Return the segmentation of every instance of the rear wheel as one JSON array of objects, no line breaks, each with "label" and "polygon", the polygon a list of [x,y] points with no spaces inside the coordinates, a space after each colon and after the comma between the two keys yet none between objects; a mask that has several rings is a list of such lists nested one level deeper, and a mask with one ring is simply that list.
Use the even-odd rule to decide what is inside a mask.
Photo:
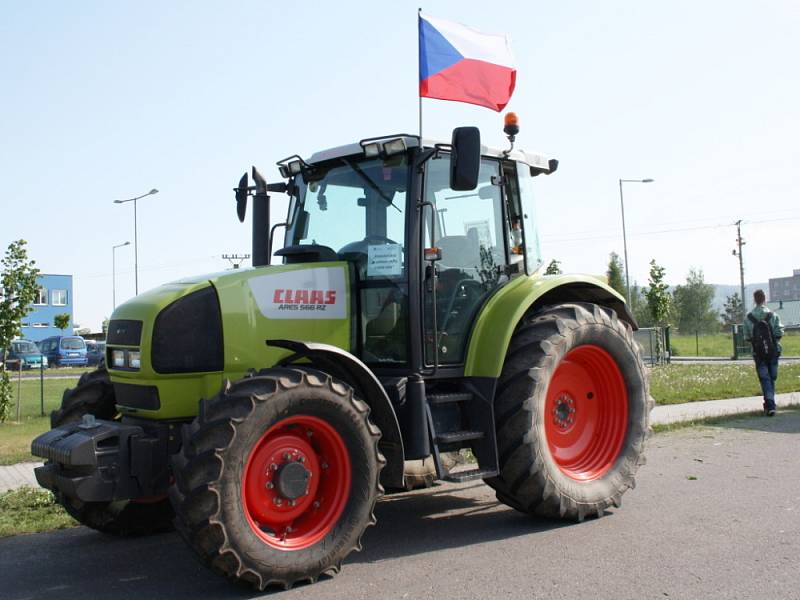
[{"label": "rear wheel", "polygon": [[619,506],[624,492],[635,485],[634,474],[644,461],[643,450],[649,430],[649,415],[653,402],[648,393],[646,371],[630,327],[618,318],[614,311],[597,305],[576,303],[554,306],[526,318],[514,334],[499,383],[496,407],[498,443],[501,469],[499,476],[486,482],[497,490],[498,499],[521,511],[539,515],[581,520],[588,514],[602,515],[609,506]]},{"label": "rear wheel", "polygon": [[338,573],[343,559],[352,551],[360,548],[360,539],[367,526],[375,523],[373,508],[380,493],[379,472],[385,462],[378,450],[379,430],[369,421],[369,407],[353,395],[352,388],[318,371],[291,369],[271,369],[231,384],[212,400],[201,402],[201,411],[192,425],[184,427],[183,448],[172,460],[176,483],[169,492],[176,512],[176,525],[185,539],[207,565],[228,578],[244,581],[261,590],[272,583],[287,588],[299,581],[315,581],[320,575]]},{"label": "rear wheel", "polygon": [[[105,502],[85,502],[57,493],[56,497],[58,501],[72,517],[82,524],[104,533],[124,536],[143,535],[171,530],[173,513],[167,497],[142,501],[125,500]],[[63,395],[61,408],[51,413],[51,426],[56,427],[81,420],[84,415],[89,414],[103,420],[118,420],[119,416],[116,409],[114,390],[105,367],[101,365],[98,369],[83,374],[75,388],[66,390]]]}]

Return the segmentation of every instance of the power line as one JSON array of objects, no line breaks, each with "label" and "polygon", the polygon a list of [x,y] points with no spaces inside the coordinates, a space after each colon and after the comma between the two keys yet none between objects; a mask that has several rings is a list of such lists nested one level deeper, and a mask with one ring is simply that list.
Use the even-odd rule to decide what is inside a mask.
[{"label": "power line", "polygon": [[[679,228],[645,231],[629,234],[629,237],[638,237],[671,233],[726,228],[731,226],[731,223],[717,223],[719,224]],[[613,239],[617,239],[619,234],[613,235],[606,235],[583,237],[552,238],[547,236],[542,236],[542,241],[551,244],[556,244]],[[745,224],[757,224],[800,220],[800,216],[771,219],[755,220],[746,221],[742,220],[740,221]]]}]

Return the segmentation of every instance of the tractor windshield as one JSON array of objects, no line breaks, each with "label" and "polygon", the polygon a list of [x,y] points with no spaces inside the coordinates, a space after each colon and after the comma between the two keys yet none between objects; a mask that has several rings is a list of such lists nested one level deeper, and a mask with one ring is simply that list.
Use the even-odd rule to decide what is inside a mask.
[{"label": "tractor windshield", "polygon": [[303,177],[297,177],[299,195],[290,218],[292,225],[287,236],[287,245],[316,245],[329,247],[342,259],[356,262],[361,278],[388,277],[402,277],[404,272],[405,211],[408,170],[406,154],[386,158],[371,158],[343,157],[315,167]]},{"label": "tractor windshield", "polygon": [[357,325],[359,348],[354,350],[367,363],[393,365],[405,364],[408,359],[408,296],[405,216],[409,173],[408,158],[405,153],[384,158],[342,157],[316,165],[295,180],[299,189],[290,207],[286,246],[306,245],[323,246],[320,256],[335,256],[354,265],[360,312]]}]

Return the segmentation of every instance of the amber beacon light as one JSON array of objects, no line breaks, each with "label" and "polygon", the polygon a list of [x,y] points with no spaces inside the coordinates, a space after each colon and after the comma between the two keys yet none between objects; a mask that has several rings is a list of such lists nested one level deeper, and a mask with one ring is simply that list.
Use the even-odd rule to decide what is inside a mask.
[{"label": "amber beacon light", "polygon": [[513,112],[507,112],[504,117],[504,133],[509,136],[511,141],[513,141],[513,139],[519,132],[519,125],[518,116]]}]

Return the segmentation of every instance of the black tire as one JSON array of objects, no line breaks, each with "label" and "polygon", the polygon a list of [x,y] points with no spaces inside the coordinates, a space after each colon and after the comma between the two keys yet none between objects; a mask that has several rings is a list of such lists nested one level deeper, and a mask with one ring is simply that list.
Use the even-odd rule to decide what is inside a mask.
[{"label": "black tire", "polygon": [[[648,392],[647,374],[630,325],[620,319],[613,310],[593,304],[574,303],[553,306],[527,316],[519,325],[511,341],[498,385],[496,408],[496,426],[500,463],[500,475],[486,482],[496,490],[499,501],[525,513],[581,521],[588,515],[602,516],[609,506],[620,507],[623,493],[635,486],[634,476],[639,466],[644,464],[644,445],[650,432],[649,414],[654,402]],[[565,355],[574,349],[598,347],[609,355],[622,377],[618,385],[627,392],[627,423],[620,417],[624,432],[615,434],[622,445],[602,476],[583,481],[570,475],[553,457],[547,439],[545,420],[556,418],[554,409],[547,407],[548,388],[555,372]],[[562,427],[571,427],[561,420]]]},{"label": "black tire", "polygon": [[[226,578],[247,583],[260,591],[272,584],[288,588],[300,581],[314,582],[323,574],[333,575],[339,571],[343,560],[352,550],[360,550],[360,539],[367,526],[375,524],[374,505],[383,491],[378,479],[385,460],[378,450],[380,431],[369,421],[369,407],[353,395],[353,388],[318,371],[294,369],[270,369],[227,385],[215,398],[201,401],[199,415],[191,425],[184,426],[182,450],[174,456],[172,466],[176,481],[169,492],[176,514],[176,528],[205,564]],[[277,535],[262,528],[258,534],[246,504],[243,480],[262,443],[283,423],[302,418],[317,418],[332,427],[343,443],[352,473],[350,489],[342,491],[346,503],[331,527],[319,541],[288,551],[266,541],[262,536]],[[254,472],[264,472],[260,462]],[[298,503],[308,502],[303,494]]]},{"label": "black tire", "polygon": [[83,373],[80,378],[76,387],[63,391],[61,408],[51,412],[51,427],[55,427],[73,422],[80,421],[85,414],[91,414],[100,419],[109,420],[115,420],[117,416],[113,386],[106,370],[103,366],[95,370]]},{"label": "black tire", "polygon": [[[125,500],[110,502],[85,502],[57,493],[56,499],[72,517],[82,524],[103,533],[121,536],[132,536],[156,533],[172,530],[173,511],[167,498],[155,501],[139,502]],[[118,420],[119,416],[115,406],[114,388],[103,365],[96,370],[84,373],[75,388],[64,390],[61,408],[51,413],[51,426],[56,427],[81,420],[84,414],[92,414],[97,418],[107,420]]]}]

